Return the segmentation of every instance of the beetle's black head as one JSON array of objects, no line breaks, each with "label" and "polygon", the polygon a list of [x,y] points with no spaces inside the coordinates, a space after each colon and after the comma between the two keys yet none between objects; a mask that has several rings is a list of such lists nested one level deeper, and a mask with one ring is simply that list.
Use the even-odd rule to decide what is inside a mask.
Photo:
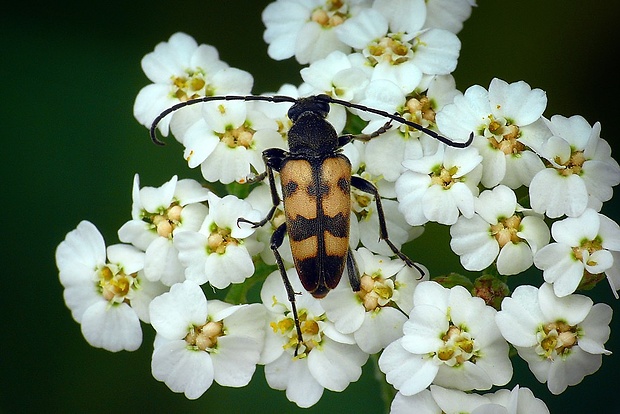
[{"label": "beetle's black head", "polygon": [[329,112],[329,103],[321,98],[330,98],[326,95],[317,95],[298,99],[290,108],[288,112],[288,116],[291,121],[296,122],[302,114],[309,112],[314,113],[325,119]]}]

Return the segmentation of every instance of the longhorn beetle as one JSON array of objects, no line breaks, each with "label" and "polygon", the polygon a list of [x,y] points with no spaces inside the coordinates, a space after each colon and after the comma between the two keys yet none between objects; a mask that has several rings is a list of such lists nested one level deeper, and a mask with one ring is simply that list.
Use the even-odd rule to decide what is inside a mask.
[{"label": "longhorn beetle", "polygon": [[[254,222],[239,217],[238,222],[250,223],[254,228],[262,226],[272,218],[280,201],[274,178],[274,170],[280,174],[285,220],[272,234],[270,242],[293,312],[297,336],[296,356],[303,340],[295,302],[295,294],[278,250],[288,232],[295,267],[303,286],[314,298],[324,298],[329,291],[337,286],[346,267],[351,287],[355,291],[360,291],[360,276],[349,245],[349,232],[351,203],[350,194],[351,186],[374,196],[379,220],[379,237],[386,242],[392,251],[410,267],[423,271],[389,240],[380,194],[374,184],[360,177],[351,175],[351,163],[341,151],[343,146],[355,140],[368,141],[386,132],[394,121],[413,127],[450,146],[460,148],[466,147],[473,141],[473,132],[465,143],[454,142],[420,125],[388,112],[352,103],[321,94],[297,99],[287,96],[261,96],[257,95],[239,96],[209,96],[179,103],[162,112],[152,123],[149,134],[155,144],[164,145],[156,136],[156,127],[164,117],[177,110],[190,105],[219,100],[265,101],[277,103],[292,103],[287,115],[293,123],[288,132],[289,152],[279,148],[264,149],[262,156],[267,170],[248,181],[255,182],[268,178],[273,205],[267,215],[260,221]],[[326,119],[329,112],[329,104],[335,104],[379,115],[389,119],[381,128],[370,134],[338,136],[334,128]]]}]

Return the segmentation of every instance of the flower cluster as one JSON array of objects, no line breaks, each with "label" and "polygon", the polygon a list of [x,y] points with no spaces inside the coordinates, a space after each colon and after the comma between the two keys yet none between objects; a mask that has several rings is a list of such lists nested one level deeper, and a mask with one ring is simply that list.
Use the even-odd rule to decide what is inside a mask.
[{"label": "flower cluster", "polygon": [[[493,393],[470,393],[507,385],[514,375],[509,350],[512,345],[537,378],[557,395],[599,369],[610,332],[611,308],[576,293],[606,279],[617,298],[620,287],[620,226],[600,212],[620,181],[620,169],[597,123],[591,125],[582,117],[545,116],[546,94],[522,81],[510,83],[494,78],[488,87],[476,85],[460,92],[452,75],[461,49],[458,34],[476,4],[471,0],[276,0],[262,12],[269,57],[278,60],[294,57],[303,66],[300,85],[283,84],[276,94],[296,98],[319,94],[393,114],[427,129],[421,129],[344,105],[332,104],[327,120],[338,134],[365,134],[341,148],[351,164],[351,174],[374,184],[381,196],[351,187],[349,248],[360,275],[360,289],[354,292],[345,273],[337,287],[321,300],[303,290],[286,237],[275,256],[271,234],[285,223],[285,213],[272,192],[280,181],[266,172],[263,151],[274,148],[286,153],[291,120],[286,116],[291,103],[219,99],[182,107],[158,122],[159,133],[174,136],[184,147],[183,156],[191,169],[198,167],[206,183],[174,177],[160,187],[141,187],[137,174],[134,180],[131,218],[117,231],[121,244],[106,247],[98,230],[90,222],[81,222],[57,248],[56,259],[68,306],[89,344],[112,351],[137,349],[143,340],[139,320],[151,324],[156,332],[152,362],[152,376],[191,399],[200,397],[213,383],[236,387],[248,385],[258,364],[263,365],[268,384],[302,408],[317,403],[325,389],[340,392],[359,378],[369,355],[379,354],[378,367],[395,389],[392,412],[481,412],[499,406],[507,412],[548,413],[544,403],[519,384]],[[152,82],[137,94],[133,115],[148,128],[160,113],[173,105],[206,97],[252,94],[252,76],[221,61],[214,46],[201,45],[185,33],[176,33],[143,58],[141,67]],[[412,265],[394,252],[421,234],[427,222],[449,226],[451,249],[466,270],[481,273],[479,279],[462,282],[462,275],[434,275],[422,265]],[[510,293],[504,283],[530,269],[540,270],[540,287],[521,285]],[[206,297],[210,289],[225,289],[232,285],[239,288],[228,303]],[[261,283],[260,303],[245,303],[249,287]],[[295,309],[281,278],[287,277],[295,294]],[[389,235],[389,244],[378,233],[383,225]],[[470,141],[465,149],[448,145]],[[434,133],[448,138],[446,143],[436,140]]]}]

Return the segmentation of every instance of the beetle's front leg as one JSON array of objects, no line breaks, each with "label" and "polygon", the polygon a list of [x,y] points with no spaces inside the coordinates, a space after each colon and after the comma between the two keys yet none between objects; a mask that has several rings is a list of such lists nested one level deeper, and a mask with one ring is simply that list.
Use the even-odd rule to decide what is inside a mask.
[{"label": "beetle's front leg", "polygon": [[417,265],[394,245],[389,239],[385,217],[381,201],[381,198],[378,189],[370,182],[358,176],[351,176],[351,185],[358,189],[374,196],[376,204],[380,230],[380,238],[386,242],[395,255],[405,262],[407,266],[416,268],[423,276],[425,274],[424,270]]},{"label": "beetle's front leg", "polygon": [[242,222],[251,224],[254,229],[262,226],[272,218],[280,202],[280,198],[278,194],[273,171],[280,171],[282,163],[287,154],[283,149],[277,148],[270,148],[263,151],[262,157],[265,164],[266,170],[264,173],[260,174],[251,181],[256,182],[262,180],[266,175],[268,178],[272,200],[272,207],[263,220],[256,222],[251,221],[244,218],[238,218],[237,223],[238,224]]}]

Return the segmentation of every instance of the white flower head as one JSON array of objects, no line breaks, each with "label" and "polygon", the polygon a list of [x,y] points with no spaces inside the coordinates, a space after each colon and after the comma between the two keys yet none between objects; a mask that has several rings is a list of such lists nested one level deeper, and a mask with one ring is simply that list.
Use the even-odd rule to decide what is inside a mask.
[{"label": "white flower head", "polygon": [[324,389],[341,392],[352,382],[358,380],[362,372],[361,368],[368,358],[368,354],[362,351],[355,343],[352,337],[338,332],[332,322],[328,321],[320,302],[304,290],[294,269],[288,269],[287,275],[295,292],[295,301],[300,323],[304,343],[298,346],[298,339],[290,303],[279,271],[275,271],[267,277],[261,290],[261,298],[267,310],[268,323],[263,353],[260,362],[265,365],[265,375],[268,383],[273,389],[286,390],[287,398],[301,407],[309,407],[315,404],[322,396]]},{"label": "white flower head", "polygon": [[425,23],[425,27],[438,28],[448,30],[454,33],[460,32],[463,27],[463,23],[471,16],[472,7],[477,5],[475,0],[426,0],[427,13]]},{"label": "white flower head", "polygon": [[516,288],[511,296],[503,300],[501,309],[495,317],[502,334],[517,350],[520,357],[527,361],[530,369],[541,383],[545,383],[553,394],[561,394],[567,387],[580,383],[584,377],[597,371],[602,364],[602,354],[611,354],[603,347],[610,334],[609,324],[612,316],[612,308],[605,304],[594,304],[589,297],[575,294],[559,298],[555,295],[550,284],[545,283],[539,289],[532,286],[522,285]]},{"label": "white flower head", "polygon": [[402,326],[407,319],[407,315],[413,306],[412,301],[415,286],[422,280],[428,280],[428,273],[422,276],[417,269],[408,267],[400,260],[374,254],[365,248],[359,248],[354,254],[361,278],[361,288],[359,292],[354,292],[351,287],[346,274],[342,278],[340,284],[323,299],[321,303],[329,320],[333,321],[337,330],[345,334],[353,334],[355,341],[362,350],[370,354],[376,353],[395,340],[402,336]]},{"label": "white flower head", "polygon": [[[199,45],[191,36],[180,32],[172,35],[167,42],[162,42],[155,47],[154,51],[144,56],[141,63],[144,72],[153,83],[142,88],[138,94],[134,106],[134,115],[141,124],[150,127],[155,118],[167,108],[177,103],[206,96],[223,95],[233,92],[242,94],[251,92],[253,80],[249,73],[230,67],[219,59],[218,51],[213,47],[208,45]],[[163,135],[167,135],[171,121],[171,117],[166,117],[157,125]],[[178,110],[175,114],[183,112]]]},{"label": "white flower head", "polygon": [[478,185],[482,171],[480,164],[482,158],[475,147],[456,149],[432,142],[431,146],[437,148],[435,152],[426,152],[422,158],[403,161],[403,166],[407,169],[396,182],[396,192],[399,203],[399,209],[404,215],[407,222],[411,225],[421,225],[429,221],[450,225],[454,224],[460,214],[468,218],[474,215],[474,201],[478,193]]},{"label": "white flower head", "polygon": [[253,169],[261,172],[264,168],[262,157],[262,150],[274,147],[285,148],[285,142],[279,132],[276,120],[270,118],[256,108],[255,104],[251,102],[235,101],[216,101],[204,103],[202,107],[202,116],[183,132],[181,140],[185,147],[184,156],[191,168],[200,166],[203,177],[208,181],[212,182],[219,181],[227,185],[234,181],[243,182]]},{"label": "white flower head", "polygon": [[263,36],[265,42],[269,44],[268,53],[271,58],[277,60],[283,60],[294,56],[299,63],[304,64],[311,63],[325,57],[335,50],[347,53],[351,50],[350,46],[338,39],[335,29],[345,21],[369,6],[369,0],[348,0],[336,2],[321,0],[278,0],[269,4],[262,13],[262,19],[266,29]]},{"label": "white flower head", "polygon": [[178,260],[178,252],[172,242],[175,234],[185,230],[198,231],[207,213],[207,207],[201,203],[206,200],[209,191],[198,182],[191,179],[178,180],[177,176],[173,176],[171,180],[159,187],[140,187],[139,177],[137,173],[134,177],[133,190],[132,219],[124,224],[118,231],[119,238],[122,242],[129,243],[146,252],[144,270],[147,279],[153,281],[160,281],[169,287],[184,280],[184,268]]},{"label": "white flower head", "polygon": [[616,296],[617,285],[613,283],[614,267],[618,268],[618,262],[614,261],[614,254],[620,253],[620,227],[614,221],[592,209],[587,209],[580,217],[570,217],[554,223],[551,228],[551,233],[555,242],[544,247],[537,252],[534,260],[535,266],[542,270],[545,281],[552,284],[555,294],[561,297],[572,293],[583,283],[596,282],[597,277],[607,272],[612,272],[608,278]]},{"label": "white flower head", "polygon": [[545,158],[548,167],[540,171],[533,177],[529,190],[532,208],[539,213],[544,213],[552,219],[564,215],[575,217],[581,215],[588,207],[600,211],[603,202],[608,201],[613,195],[612,187],[620,184],[620,166],[611,156],[611,149],[608,143],[600,137],[600,122],[591,127],[584,118],[577,115],[567,118],[556,114],[546,123],[553,136],[547,140],[530,144],[541,157]]},{"label": "white flower head", "polygon": [[491,190],[484,190],[475,201],[475,208],[476,214],[470,218],[461,216],[450,229],[451,238],[450,245],[453,251],[460,256],[460,260],[465,269],[477,271],[486,269],[495,261],[498,272],[503,275],[511,275],[523,272],[533,264],[534,256],[537,250],[548,244],[550,237],[549,229],[542,218],[517,212],[519,209],[514,192],[508,187],[501,185]]},{"label": "white flower head", "polygon": [[512,378],[512,367],[508,354],[508,345],[501,335],[494,321],[496,312],[492,307],[485,305],[481,298],[473,297],[463,286],[456,286],[450,289],[445,288],[435,282],[426,281],[419,283],[414,292],[414,307],[403,327],[404,336],[386,347],[379,359],[379,367],[386,375],[386,380],[404,395],[415,395],[433,383],[441,386],[463,390],[487,390],[493,386],[506,384]]},{"label": "white flower head", "polygon": [[260,304],[240,305],[234,306],[217,300],[207,301],[200,286],[190,280],[175,285],[166,293],[154,299],[150,304],[151,322],[157,332],[151,364],[153,376],[158,380],[164,382],[173,392],[183,392],[189,400],[198,398],[209,388],[214,380],[222,386],[241,387],[249,383],[257,365],[264,342],[264,326],[265,310]]},{"label": "white flower head", "polygon": [[179,252],[179,259],[186,268],[186,279],[202,284],[209,282],[214,288],[222,289],[233,283],[241,283],[254,273],[253,255],[258,253],[257,246],[250,237],[255,231],[249,223],[238,222],[239,217],[255,222],[262,218],[259,211],[252,208],[251,204],[231,194],[221,198],[210,192],[208,196],[209,211],[199,231],[184,231],[177,234],[174,239],[174,244]]},{"label": "white flower head", "polygon": [[476,134],[473,145],[477,147],[483,157],[483,173],[481,182],[486,188],[491,188],[502,182],[513,188],[529,184],[535,174],[545,167],[540,158],[523,143],[527,140],[539,139],[541,136],[548,137],[550,133],[541,120],[547,101],[545,92],[539,89],[533,89],[526,83],[522,81],[509,84],[502,80],[496,78],[491,81],[488,91],[482,87],[477,85],[468,88],[462,96],[456,96],[453,103],[445,106],[437,115],[437,124],[440,130],[449,137],[463,139],[473,132]]},{"label": "white flower head", "polygon": [[[452,101],[455,95],[459,93],[456,89],[454,80],[451,75],[444,76],[428,76],[423,78],[423,84],[414,90],[403,91],[394,83],[388,80],[380,79],[371,81],[366,89],[364,98],[360,103],[369,107],[380,109],[390,113],[397,113],[405,119],[426,128],[435,129],[435,114],[445,104]],[[393,182],[405,171],[401,161],[408,159],[416,159],[422,156],[422,145],[418,140],[424,133],[418,129],[394,121],[392,128],[379,137],[364,144],[364,158],[365,170],[371,174]],[[385,118],[376,116],[359,110],[358,115],[369,122],[361,132],[372,133],[385,124]]]},{"label": "white flower head", "polygon": [[425,18],[426,6],[423,0],[408,1],[375,1],[373,8],[363,10],[357,15],[349,19],[336,29],[340,40],[348,44],[360,52],[366,60],[366,66],[373,68],[372,79],[384,79],[393,82],[406,93],[415,89],[418,85],[423,75],[447,75],[455,69],[461,45],[459,40],[454,33],[440,29],[421,30]]},{"label": "white flower head", "polygon": [[134,351],[140,346],[142,339],[140,320],[149,321],[147,309],[151,299],[165,290],[165,286],[158,283],[152,283],[145,279],[141,271],[144,265],[144,253],[132,246],[119,244],[110,246],[106,249],[104,239],[94,225],[87,221],[81,221],[76,229],[68,233],[64,241],[60,243],[56,251],[56,261],[59,271],[60,281],[64,287],[64,299],[76,322],[80,323],[82,332],[86,340],[93,346],[115,352],[122,350]]}]

